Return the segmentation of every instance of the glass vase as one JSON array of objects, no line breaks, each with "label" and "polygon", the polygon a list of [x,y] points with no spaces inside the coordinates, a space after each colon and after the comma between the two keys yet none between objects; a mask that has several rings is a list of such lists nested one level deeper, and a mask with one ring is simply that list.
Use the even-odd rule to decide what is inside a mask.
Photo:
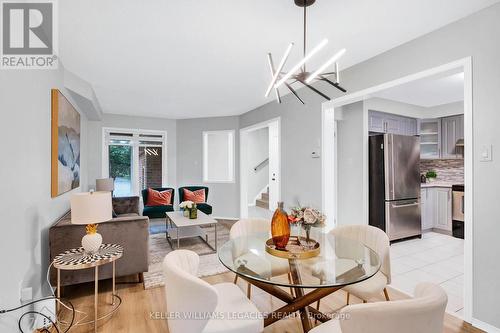
[{"label": "glass vase", "polygon": [[195,205],[190,209],[189,214],[189,218],[192,219],[197,219],[197,206]]},{"label": "glass vase", "polygon": [[273,243],[277,249],[284,249],[288,243],[290,236],[290,226],[286,212],[284,212],[283,207],[283,202],[279,202],[278,207],[274,213],[272,220],[271,227],[271,231]]},{"label": "glass vase", "polygon": [[311,225],[306,224],[302,224],[303,236],[302,238],[301,236],[301,242],[300,242],[302,247],[307,250],[310,249],[314,248],[316,241],[312,239],[311,239],[310,235],[311,231]]}]

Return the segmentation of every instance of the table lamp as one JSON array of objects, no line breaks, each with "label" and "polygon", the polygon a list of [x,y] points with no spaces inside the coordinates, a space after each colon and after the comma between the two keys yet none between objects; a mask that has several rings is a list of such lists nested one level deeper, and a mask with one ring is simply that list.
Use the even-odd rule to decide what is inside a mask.
[{"label": "table lamp", "polygon": [[102,179],[96,179],[96,191],[113,192],[114,190],[114,179],[112,178],[104,178]]},{"label": "table lamp", "polygon": [[92,254],[98,251],[102,243],[102,236],[97,231],[97,224],[107,221],[112,219],[112,205],[111,192],[83,192],[72,195],[70,200],[71,204],[71,223],[73,224],[86,225],[86,235],[83,236],[82,241],[82,246],[86,253]]}]

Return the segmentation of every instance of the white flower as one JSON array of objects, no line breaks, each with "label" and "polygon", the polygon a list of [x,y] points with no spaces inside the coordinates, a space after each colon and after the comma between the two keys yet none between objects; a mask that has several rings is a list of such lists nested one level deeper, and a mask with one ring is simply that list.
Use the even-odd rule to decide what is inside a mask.
[{"label": "white flower", "polygon": [[306,208],[304,211],[303,219],[306,224],[312,224],[316,223],[317,219],[317,217],[316,215],[311,208]]},{"label": "white flower", "polygon": [[184,201],[180,203],[179,207],[183,209],[187,208],[190,209],[193,207],[193,202],[191,201]]}]

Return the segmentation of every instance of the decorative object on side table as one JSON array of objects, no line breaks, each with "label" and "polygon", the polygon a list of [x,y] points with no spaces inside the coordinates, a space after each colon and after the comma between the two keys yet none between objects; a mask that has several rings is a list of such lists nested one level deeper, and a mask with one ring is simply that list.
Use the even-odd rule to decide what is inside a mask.
[{"label": "decorative object on side table", "polygon": [[287,215],[283,208],[283,202],[278,202],[278,207],[274,213],[272,219],[271,228],[272,240],[277,249],[284,249],[288,243],[290,236],[290,227]]},{"label": "decorative object on side table", "polygon": [[305,237],[299,237],[300,242],[302,246],[306,249],[312,249],[316,247],[317,242],[310,238],[310,232],[312,227],[323,227],[325,222],[326,218],[319,210],[309,207],[302,207],[298,206],[298,207],[293,208],[289,216],[289,222],[296,224],[300,224],[305,233]]},{"label": "decorative object on side table", "polygon": [[87,254],[93,254],[98,251],[102,243],[102,236],[97,231],[97,224],[107,221],[112,220],[112,207],[111,192],[85,192],[74,194],[71,198],[71,224],[87,224],[86,230],[87,234],[82,237],[82,246]]},{"label": "decorative object on side table", "polygon": [[197,217],[197,204],[191,201],[184,201],[179,205],[182,210],[183,210],[183,214],[185,217],[189,217],[191,219],[196,219]]},{"label": "decorative object on side table", "polygon": [[431,182],[435,181],[437,177],[437,174],[435,170],[428,170],[426,174],[426,178]]}]

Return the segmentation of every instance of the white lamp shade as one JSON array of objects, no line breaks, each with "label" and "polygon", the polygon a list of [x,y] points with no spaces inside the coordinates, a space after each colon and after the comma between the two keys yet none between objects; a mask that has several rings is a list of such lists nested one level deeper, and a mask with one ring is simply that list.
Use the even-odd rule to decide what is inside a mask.
[{"label": "white lamp shade", "polygon": [[114,191],[114,179],[112,178],[106,178],[102,179],[96,179],[96,191],[107,191],[111,192]]},{"label": "white lamp shade", "polygon": [[112,219],[112,205],[111,192],[85,192],[72,195],[70,200],[71,204],[71,224],[94,224],[104,222]]}]

